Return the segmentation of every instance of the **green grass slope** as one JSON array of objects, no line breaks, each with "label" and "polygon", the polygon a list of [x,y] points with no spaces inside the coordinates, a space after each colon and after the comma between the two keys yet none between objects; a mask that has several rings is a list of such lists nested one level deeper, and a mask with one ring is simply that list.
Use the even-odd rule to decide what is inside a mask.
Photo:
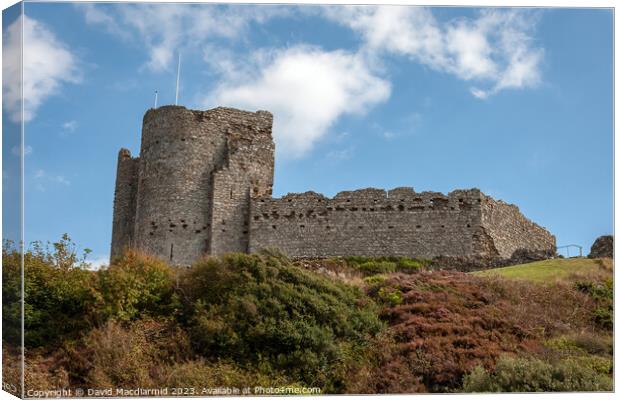
[{"label": "green grass slope", "polygon": [[553,259],[534,262],[506,267],[473,272],[472,275],[483,276],[501,276],[505,278],[531,281],[541,283],[551,282],[565,280],[575,276],[583,275],[584,276],[606,274],[611,273],[611,261],[602,259],[574,258],[568,259]]}]

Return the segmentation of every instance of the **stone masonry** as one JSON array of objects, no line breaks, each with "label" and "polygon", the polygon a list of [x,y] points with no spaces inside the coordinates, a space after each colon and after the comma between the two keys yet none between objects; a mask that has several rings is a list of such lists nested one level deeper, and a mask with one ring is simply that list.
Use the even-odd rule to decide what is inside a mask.
[{"label": "stone masonry", "polygon": [[226,108],[218,108],[206,111],[196,111],[177,106],[166,106],[150,110],[144,115],[140,156],[132,159],[128,150],[122,149],[119,153],[114,208],[111,259],[118,257],[126,247],[136,248],[176,264],[190,264],[203,254],[220,254],[228,252],[247,252],[249,245],[249,217],[250,197],[269,195],[272,187],[274,158],[274,145],[271,134],[272,115],[264,110],[253,113]]},{"label": "stone masonry", "polygon": [[412,188],[403,187],[387,191],[380,189],[365,189],[349,192],[341,192],[331,199],[316,193],[290,194],[280,199],[265,197],[252,201],[252,215],[250,235],[250,251],[254,252],[264,248],[277,248],[292,257],[321,257],[354,255],[377,256],[402,256],[431,259],[438,257],[463,257],[482,258],[490,261],[511,259],[520,252],[539,253],[544,256],[552,255],[555,251],[555,238],[544,229],[525,218],[516,206],[497,201],[485,195],[478,189],[456,190],[446,195],[435,192],[416,193]]},{"label": "stone masonry", "polygon": [[178,106],[166,106],[150,110],[144,115],[140,156],[133,158],[126,148],[119,151],[114,209],[111,259],[119,256],[125,248],[136,248],[176,264],[189,264],[204,255],[218,255],[230,252],[255,252],[268,248],[279,249],[293,258],[361,255],[368,256],[405,256],[415,258],[453,258],[501,261],[529,254],[545,257],[555,254],[555,237],[546,230],[524,217],[516,206],[495,200],[476,189],[453,191],[447,195],[435,192],[416,193],[412,188],[366,189],[338,193],[333,199],[313,192],[289,194],[281,198],[271,198],[274,168],[274,145],[271,134],[272,115],[267,111],[248,112],[227,108],[197,111]]}]

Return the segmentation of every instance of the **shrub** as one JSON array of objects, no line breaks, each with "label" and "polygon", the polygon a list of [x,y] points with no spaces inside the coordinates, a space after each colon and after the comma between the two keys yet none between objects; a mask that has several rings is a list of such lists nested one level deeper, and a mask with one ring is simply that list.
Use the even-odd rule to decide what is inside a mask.
[{"label": "shrub", "polygon": [[552,282],[544,285],[536,284],[530,282],[504,279],[497,277],[484,277],[482,292],[494,301],[505,301],[510,310],[505,317],[535,337],[548,338],[571,331],[584,331],[593,329],[593,314],[596,303],[588,294],[576,289],[574,284],[569,282]]},{"label": "shrub", "polygon": [[258,255],[233,254],[218,258],[209,258],[198,263],[183,277],[182,291],[186,294],[187,316],[192,343],[199,354],[209,358],[230,358],[242,364],[249,363],[262,369],[269,375],[278,371],[286,371],[291,380],[321,386],[330,391],[343,391],[343,377],[349,365],[353,365],[370,338],[382,329],[375,304],[364,296],[359,289],[298,268],[277,257]]},{"label": "shrub", "polygon": [[[443,392],[455,390],[461,386],[463,376],[471,371],[478,362],[491,367],[499,355],[505,352],[513,352],[525,349],[525,333],[521,327],[511,322],[506,315],[510,313],[507,304],[496,299],[485,287],[485,281],[472,275],[458,272],[440,271],[430,272],[425,271],[414,274],[400,274],[392,276],[380,285],[367,287],[369,295],[386,306],[381,313],[382,319],[389,323],[395,344],[374,371],[379,378],[373,381],[367,391],[372,393],[406,389],[420,391]],[[400,379],[407,379],[410,383],[406,385]]]},{"label": "shrub", "polygon": [[603,282],[583,281],[577,281],[574,286],[579,290],[583,292],[587,293],[594,299],[598,301],[613,300],[613,283],[612,279],[607,279]]},{"label": "shrub", "polygon": [[362,264],[366,262],[373,261],[373,258],[364,256],[346,256],[348,257],[343,257],[344,261],[348,264],[353,265],[357,265]]},{"label": "shrub", "polygon": [[[264,375],[255,370],[248,370],[241,367],[233,362],[220,360],[210,362],[204,359],[199,359],[175,364],[170,366],[165,373],[165,379],[160,386],[178,388],[206,388],[229,387],[243,388],[249,386],[291,386],[283,376],[270,376]],[[201,393],[199,390],[196,395],[205,395],[208,393]]]},{"label": "shrub", "polygon": [[575,284],[576,289],[587,294],[596,302],[597,306],[592,313],[592,318],[594,322],[604,329],[609,330],[613,330],[613,281],[610,277],[602,282],[590,281],[577,281]]},{"label": "shrub", "polygon": [[430,261],[424,260],[411,259],[406,257],[374,257],[352,256],[342,258],[347,265],[368,275],[372,274],[400,272],[405,272],[410,273],[419,271],[424,269],[430,265]]},{"label": "shrub", "polygon": [[385,261],[368,261],[358,265],[358,269],[363,272],[371,274],[390,273],[395,272],[397,268],[397,264],[395,262]]},{"label": "shrub", "polygon": [[[67,235],[63,235],[62,239],[54,244],[54,251],[45,248],[38,242],[33,243],[32,248],[24,253],[24,288],[25,294],[24,317],[24,338],[26,347],[30,348],[53,344],[64,338],[75,338],[78,334],[92,327],[93,309],[96,300],[95,277],[93,272],[83,269],[83,259],[77,257],[74,246]],[[21,254],[6,242],[3,251],[3,318],[3,339],[16,346],[21,342]]]},{"label": "shrub", "polygon": [[547,392],[570,391],[607,391],[612,390],[612,380],[607,376],[599,373],[591,368],[581,365],[577,360],[567,360],[556,364],[552,364],[536,359],[500,357],[492,373],[479,366],[464,378],[463,392]]},{"label": "shrub", "polygon": [[98,285],[99,295],[98,308],[99,316],[102,321],[112,318],[124,321],[129,321],[140,317],[173,316],[177,313],[180,305],[174,286],[175,274],[171,267],[159,260],[139,253],[135,251],[128,251],[111,266],[98,272]]},{"label": "shrub", "polygon": [[583,367],[591,369],[600,374],[611,374],[613,350],[611,337],[603,337],[590,333],[583,333],[573,336],[562,336],[545,341],[545,346],[549,349],[553,350],[552,354],[547,354],[547,358],[553,361],[572,360]]},{"label": "shrub", "polygon": [[594,322],[601,326],[601,327],[605,329],[612,330],[613,328],[613,309],[611,304],[611,305],[598,307],[594,310],[593,314],[593,318]]},{"label": "shrub", "polygon": [[101,327],[90,331],[84,338],[67,348],[66,361],[67,369],[75,376],[82,377],[83,383],[93,387],[152,387],[160,385],[166,376],[167,366],[184,361],[190,354],[189,340],[184,332],[167,321],[157,320],[138,320],[128,325],[111,319]]},{"label": "shrub", "polygon": [[427,262],[407,258],[403,257],[398,260],[397,267],[399,271],[419,271],[423,269],[428,266]]},{"label": "shrub", "polygon": [[380,301],[387,304],[391,306],[397,306],[403,302],[403,298],[402,293],[398,290],[393,288],[385,287],[381,287],[377,293],[377,296]]},{"label": "shrub", "polygon": [[590,369],[601,375],[608,375],[612,373],[613,363],[613,359],[609,357],[605,357],[589,355],[585,356],[572,357],[568,359],[575,361],[574,362],[582,367]]},{"label": "shrub", "polygon": [[562,354],[570,355],[571,354],[586,354],[586,351],[577,344],[574,338],[566,336],[562,336],[553,338],[544,342],[545,346],[550,349],[557,351]]},{"label": "shrub", "polygon": [[376,274],[378,275],[372,275],[365,278],[364,277],[364,282],[368,285],[376,285],[380,284],[384,282],[388,279],[386,275]]},{"label": "shrub", "polygon": [[606,355],[613,356],[613,336],[603,336],[591,333],[582,333],[573,337],[575,345],[582,349],[590,354],[601,355]]}]

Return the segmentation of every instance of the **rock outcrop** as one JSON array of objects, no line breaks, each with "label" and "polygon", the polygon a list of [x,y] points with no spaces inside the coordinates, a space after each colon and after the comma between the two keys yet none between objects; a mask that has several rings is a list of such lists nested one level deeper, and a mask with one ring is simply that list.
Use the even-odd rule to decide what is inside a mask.
[{"label": "rock outcrop", "polygon": [[593,244],[590,251],[589,258],[599,258],[604,257],[613,258],[613,242],[614,240],[612,235],[605,235],[597,238]]}]

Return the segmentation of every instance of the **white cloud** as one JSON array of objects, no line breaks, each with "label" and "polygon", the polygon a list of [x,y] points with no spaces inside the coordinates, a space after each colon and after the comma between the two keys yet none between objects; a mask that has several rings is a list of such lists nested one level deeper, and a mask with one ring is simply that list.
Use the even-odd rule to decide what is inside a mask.
[{"label": "white cloud", "polygon": [[354,151],[353,147],[348,147],[343,149],[330,151],[326,154],[326,158],[335,161],[342,161],[350,159],[353,155]]},{"label": "white cloud", "polygon": [[[11,153],[16,156],[20,156],[22,154],[21,147],[19,146],[15,146],[11,148]],[[33,150],[31,146],[27,145],[25,145],[23,151],[23,155],[26,156],[32,153]]]},{"label": "white cloud", "polygon": [[103,26],[106,30],[124,39],[136,39],[145,46],[149,54],[149,60],[143,65],[153,71],[169,70],[175,63],[177,51],[191,51],[205,45],[215,38],[239,39],[245,33],[251,22],[262,23],[273,17],[288,14],[287,8],[273,5],[251,6],[240,6],[169,4],[160,3],[156,4],[132,4],[125,3],[116,5],[109,4],[93,5],[77,5],[83,12],[87,23]]},{"label": "white cloud", "polygon": [[421,62],[431,65],[439,65],[445,63],[444,55],[441,50],[445,47],[442,34],[431,12],[425,8],[405,6],[353,6],[333,7],[324,7],[324,12],[327,17],[340,23],[360,33],[365,40],[366,50],[374,52],[385,51],[398,54],[414,56]]},{"label": "white cloud", "polygon": [[485,32],[480,29],[478,25],[469,21],[460,20],[447,28],[445,40],[446,44],[446,63],[443,67],[452,72],[462,79],[467,80],[479,78],[483,79],[497,74],[497,67],[491,58],[493,50]]},{"label": "white cloud", "polygon": [[23,71],[24,121],[30,121],[35,115],[37,110],[46,99],[59,92],[62,83],[76,83],[80,81],[80,72],[77,65],[77,59],[70,51],[45,25],[30,17],[21,16],[3,32],[3,52],[3,92],[4,106],[12,121],[19,122],[21,119],[21,87],[19,78],[21,71],[22,21],[23,23]]},{"label": "white cloud", "polygon": [[71,121],[64,122],[62,125],[62,127],[65,132],[72,133],[76,130],[78,126],[78,122],[74,120],[69,120]]},{"label": "white cloud", "polygon": [[389,140],[394,139],[397,135],[396,133],[392,131],[387,130],[382,132],[382,136],[387,140]]},{"label": "white cloud", "polygon": [[[274,137],[282,156],[299,157],[309,151],[317,141],[326,136],[329,130],[340,117],[347,114],[361,114],[390,97],[391,87],[383,61],[387,54],[402,56],[437,71],[448,74],[471,83],[470,91],[476,98],[486,98],[501,90],[535,86],[540,80],[540,66],[543,50],[535,47],[531,35],[536,23],[536,14],[517,10],[494,9],[480,12],[475,17],[454,19],[446,22],[438,20],[428,8],[393,6],[354,6],[314,8],[295,8],[299,12],[327,17],[357,32],[363,40],[358,51],[342,50],[329,51],[296,43],[285,49],[273,49],[242,53],[223,48],[217,39],[239,40],[245,37],[251,25],[291,13],[292,7],[266,6],[226,6],[171,4],[155,4],[121,4],[77,5],[83,10],[87,23],[99,26],[123,38],[140,44],[149,52],[144,67],[154,71],[164,71],[175,67],[177,50],[185,54],[201,51],[210,72],[220,76],[212,90],[198,99],[203,107],[229,106],[252,110],[265,109],[274,113]],[[384,136],[389,139],[401,133],[385,131]]]},{"label": "white cloud", "polygon": [[110,12],[110,5],[96,5],[92,3],[79,3],[75,5],[84,13],[85,20],[89,24],[95,24],[102,25],[108,32],[119,36],[124,39],[128,39],[129,37],[128,32],[123,29],[117,22]]},{"label": "white cloud", "polygon": [[364,40],[364,51],[376,56],[385,53],[391,53],[409,57],[413,60],[436,70],[452,74],[460,79],[474,82],[487,88],[472,87],[471,92],[475,97],[485,98],[504,89],[515,89],[536,86],[540,80],[540,67],[544,49],[536,47],[531,36],[538,19],[536,12],[513,9],[505,10],[494,9],[481,11],[476,18],[459,18],[441,24],[427,8],[404,6],[345,6],[337,8],[329,7],[324,9],[324,15],[358,32]]},{"label": "white cloud", "polygon": [[324,136],[339,117],[345,114],[362,114],[371,107],[388,99],[391,89],[389,82],[375,75],[360,55],[342,51],[327,52],[315,47],[305,46],[297,46],[290,49],[256,53],[251,58],[253,66],[241,74],[237,68],[233,75],[225,76],[218,86],[204,99],[203,104],[210,107],[216,105],[229,106],[252,110],[265,109],[275,113],[273,131],[277,149],[283,156],[298,157],[310,150],[315,142]]},{"label": "white cloud", "polygon": [[66,186],[70,186],[71,182],[62,175],[58,175],[50,174],[46,171],[42,169],[35,170],[34,176],[36,183],[35,187],[41,191],[45,191],[47,184],[53,184]]},{"label": "white cloud", "polygon": [[481,99],[486,99],[489,95],[490,93],[487,91],[473,87],[469,89],[471,90],[470,91],[473,96],[478,98]]},{"label": "white cloud", "polygon": [[65,177],[61,175],[57,175],[56,177],[55,175],[52,179],[54,182],[68,186],[70,185],[70,181],[68,181]]}]

